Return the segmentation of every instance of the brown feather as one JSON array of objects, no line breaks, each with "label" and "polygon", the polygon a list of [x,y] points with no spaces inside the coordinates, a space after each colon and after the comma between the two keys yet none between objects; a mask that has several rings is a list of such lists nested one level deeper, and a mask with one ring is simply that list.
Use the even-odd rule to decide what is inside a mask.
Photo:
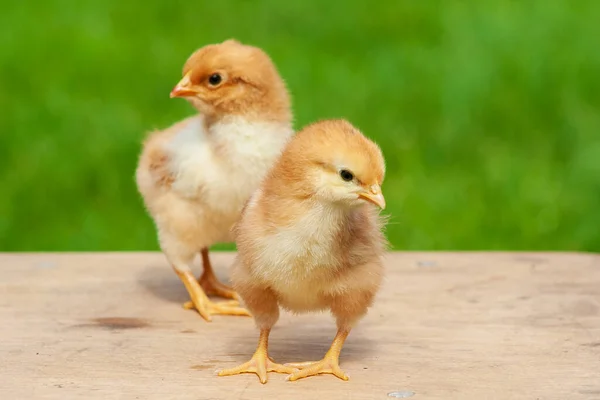
[{"label": "brown feather", "polygon": [[[239,217],[241,208],[280,154],[293,132],[289,95],[282,79],[267,54],[260,49],[231,40],[206,46],[193,53],[186,62],[183,71],[192,78],[184,77],[176,87],[182,89],[177,96],[183,96],[196,107],[200,113],[178,122],[163,130],[151,132],[144,142],[136,171],[136,183],[145,205],[155,224],[160,245],[168,260],[180,277],[189,277],[194,256],[216,243],[232,241],[230,230]],[[207,79],[212,73],[220,73],[223,78],[219,85],[210,85]],[[193,305],[198,309],[198,294]]]},{"label": "brown feather", "polygon": [[302,312],[329,309],[336,316],[339,326],[349,329],[363,316],[371,305],[383,278],[383,257],[387,244],[383,231],[385,221],[371,204],[348,202],[337,199],[337,193],[343,193],[344,185],[337,186],[337,169],[341,165],[353,170],[358,188],[382,183],[385,171],[383,156],[380,148],[345,120],[326,120],[307,126],[291,140],[261,186],[248,203],[236,228],[237,260],[233,272],[233,284],[261,327],[268,328],[277,321],[279,305],[293,312]]}]

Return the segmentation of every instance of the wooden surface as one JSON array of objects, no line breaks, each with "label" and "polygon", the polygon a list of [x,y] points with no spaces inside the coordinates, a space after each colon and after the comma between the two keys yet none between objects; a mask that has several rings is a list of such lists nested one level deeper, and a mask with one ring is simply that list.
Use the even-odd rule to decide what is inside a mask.
[{"label": "wooden surface", "polygon": [[[600,256],[584,254],[462,253],[398,253],[387,256],[388,278],[372,311],[351,334],[341,356],[341,365],[351,378],[347,383],[328,375],[287,383],[284,375],[269,374],[269,382],[262,386],[255,375],[217,377],[213,371],[246,361],[255,349],[257,335],[252,319],[216,316],[211,324],[203,321],[196,313],[182,309],[181,304],[187,298],[185,290],[160,253],[106,253],[100,254],[0,254],[0,399],[242,399],[390,399],[388,393],[397,392],[411,399],[600,399]],[[327,314],[283,315],[271,337],[271,355],[279,362],[318,359],[324,354],[335,332],[334,320]],[[221,276],[226,276],[232,254],[213,253],[213,263]]]}]

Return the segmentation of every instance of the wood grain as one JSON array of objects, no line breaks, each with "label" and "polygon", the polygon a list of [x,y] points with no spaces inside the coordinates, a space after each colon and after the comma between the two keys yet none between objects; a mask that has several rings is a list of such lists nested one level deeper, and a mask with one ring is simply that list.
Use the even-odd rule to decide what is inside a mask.
[{"label": "wood grain", "polygon": [[[388,277],[374,308],[350,336],[341,356],[341,365],[351,378],[347,383],[328,375],[294,382],[286,382],[283,375],[270,374],[268,383],[262,386],[255,375],[217,377],[213,371],[246,361],[255,348],[258,334],[251,319],[217,316],[208,324],[195,313],[181,308],[187,293],[160,253],[44,254],[0,254],[0,399],[262,399],[390,399],[388,392],[402,392],[414,399],[600,399],[600,257],[588,254],[535,253],[391,253],[387,259]],[[280,363],[321,358],[335,334],[334,322],[328,314],[283,315],[271,336],[271,355]],[[233,255],[213,252],[213,264],[220,275],[225,277]]]}]

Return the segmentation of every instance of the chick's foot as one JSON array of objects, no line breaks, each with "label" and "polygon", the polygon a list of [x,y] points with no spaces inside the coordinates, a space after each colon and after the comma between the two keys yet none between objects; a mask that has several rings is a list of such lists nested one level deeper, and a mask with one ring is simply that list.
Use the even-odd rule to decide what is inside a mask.
[{"label": "chick's foot", "polygon": [[183,308],[190,310],[195,309],[206,321],[211,321],[211,315],[221,315],[244,316],[252,316],[246,309],[239,307],[239,303],[235,300],[216,303],[208,300],[198,305],[191,301],[189,301],[183,304]]},{"label": "chick's foot", "polygon": [[269,330],[263,330],[261,333],[257,349],[251,359],[247,362],[233,368],[218,371],[218,376],[227,376],[245,373],[253,373],[257,375],[261,383],[265,384],[267,381],[267,373],[272,372],[290,374],[298,370],[294,368],[274,362],[268,355],[268,340]]},{"label": "chick's foot", "polygon": [[294,381],[299,379],[322,374],[331,374],[345,381],[346,381],[350,378],[339,368],[338,360],[332,357],[326,357],[318,362],[292,363],[285,363],[286,366],[299,368],[299,370],[289,375],[286,379],[290,381]]},{"label": "chick's foot", "polygon": [[267,373],[272,372],[290,374],[297,370],[296,369],[274,362],[271,358],[266,355],[255,355],[251,359],[251,360],[236,367],[219,371],[218,376],[224,376],[235,375],[245,373],[255,373],[259,378],[260,382],[264,384],[267,382]]},{"label": "chick's foot", "polygon": [[338,332],[329,350],[321,361],[311,362],[289,363],[284,365],[294,368],[300,369],[287,377],[287,380],[293,381],[311,376],[323,374],[331,374],[345,381],[346,381],[350,378],[343,372],[339,366],[339,356],[345,340],[349,332],[345,331],[338,331]]},{"label": "chick's foot", "polygon": [[205,320],[209,322],[212,320],[211,315],[218,315],[250,316],[250,313],[245,309],[239,306],[237,301],[232,301],[220,303],[213,302],[208,298],[198,282],[189,271],[180,271],[176,270],[187,290],[190,296],[191,300],[183,305],[185,309],[195,309]]}]

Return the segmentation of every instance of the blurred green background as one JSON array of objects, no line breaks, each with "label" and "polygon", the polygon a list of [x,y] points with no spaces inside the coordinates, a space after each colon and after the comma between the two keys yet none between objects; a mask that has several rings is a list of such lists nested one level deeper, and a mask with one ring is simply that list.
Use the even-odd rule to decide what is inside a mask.
[{"label": "blurred green background", "polygon": [[600,1],[594,0],[373,1],[175,1],[156,2],[36,0],[0,4],[0,251],[68,250],[157,250],[155,230],[138,197],[133,176],[142,139],[150,129],[163,128],[193,112],[185,100],[168,98],[170,90],[179,79],[183,62],[196,48],[232,37],[263,48],[271,55],[293,94],[296,128],[320,118],[346,117],[380,143],[389,165],[384,188],[392,217],[387,233],[395,249],[441,250],[490,249],[600,251],[600,62]]}]

